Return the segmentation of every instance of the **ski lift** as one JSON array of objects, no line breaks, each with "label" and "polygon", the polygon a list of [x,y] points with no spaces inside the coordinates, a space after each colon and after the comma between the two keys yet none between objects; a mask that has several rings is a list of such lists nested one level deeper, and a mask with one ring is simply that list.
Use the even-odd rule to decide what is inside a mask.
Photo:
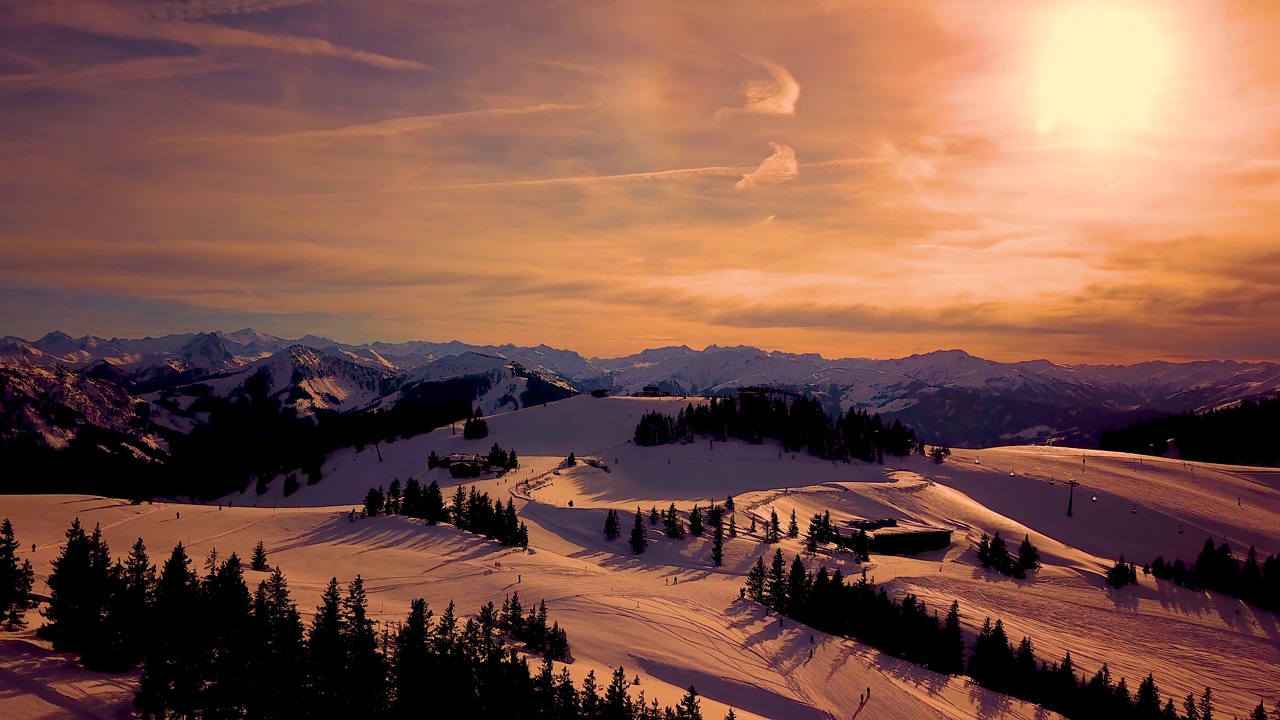
[{"label": "ski lift", "polygon": [[1012,477],[1015,476],[1015,472],[1014,471],[1010,471],[1009,475]]},{"label": "ski lift", "polygon": [[1095,494],[1093,497],[1092,495],[1092,502],[1096,503],[1097,501],[1098,503],[1098,498]]},{"label": "ski lift", "polygon": [[1180,525],[1179,529],[1178,530],[1178,534],[1183,534],[1184,532],[1184,528]]},{"label": "ski lift", "polygon": [[1138,510],[1135,503],[1131,510],[1131,514],[1135,514],[1139,511]]}]

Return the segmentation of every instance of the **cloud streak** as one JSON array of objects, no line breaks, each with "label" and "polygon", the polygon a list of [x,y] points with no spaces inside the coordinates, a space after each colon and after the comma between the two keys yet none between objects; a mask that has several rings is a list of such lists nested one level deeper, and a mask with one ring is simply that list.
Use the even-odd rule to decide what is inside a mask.
[{"label": "cloud streak", "polygon": [[724,117],[748,114],[779,115],[794,115],[802,87],[785,68],[765,58],[748,56],[747,59],[766,70],[770,76],[770,80],[754,80],[746,82],[742,88],[747,102],[741,106],[721,108],[715,112],[717,117]]}]

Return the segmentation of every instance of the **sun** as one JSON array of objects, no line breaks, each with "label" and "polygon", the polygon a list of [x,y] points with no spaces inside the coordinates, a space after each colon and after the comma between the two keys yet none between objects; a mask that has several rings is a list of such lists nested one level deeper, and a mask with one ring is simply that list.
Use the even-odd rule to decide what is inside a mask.
[{"label": "sun", "polygon": [[1116,2],[1067,6],[1050,18],[1038,76],[1038,129],[1045,133],[1062,129],[1105,140],[1122,133],[1146,130],[1153,121],[1152,110],[1169,62],[1169,42],[1152,17]]}]

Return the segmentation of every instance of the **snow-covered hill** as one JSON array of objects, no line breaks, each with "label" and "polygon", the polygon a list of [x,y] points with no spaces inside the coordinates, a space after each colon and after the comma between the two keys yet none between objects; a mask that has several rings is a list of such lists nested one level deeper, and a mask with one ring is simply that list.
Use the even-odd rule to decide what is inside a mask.
[{"label": "snow-covered hill", "polygon": [[345,412],[366,407],[391,391],[396,383],[397,374],[390,370],[378,369],[355,363],[339,355],[302,345],[293,345],[268,357],[248,365],[233,373],[202,381],[213,395],[226,398],[256,391],[255,384],[259,382],[265,395],[279,400],[283,406],[293,408],[301,418],[323,410]]},{"label": "snow-covered hill", "polygon": [[117,385],[56,366],[48,368],[0,364],[0,405],[6,410],[0,417],[0,445],[8,443],[33,443],[57,449],[65,448],[88,428],[100,428],[154,447],[159,444],[137,401]]}]

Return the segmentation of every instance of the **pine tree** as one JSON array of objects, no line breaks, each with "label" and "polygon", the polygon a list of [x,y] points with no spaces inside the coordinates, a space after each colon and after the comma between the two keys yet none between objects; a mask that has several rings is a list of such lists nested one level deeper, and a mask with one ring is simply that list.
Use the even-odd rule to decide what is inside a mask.
[{"label": "pine tree", "polygon": [[649,524],[656,526],[660,519],[659,512],[654,505],[651,509],[649,517]]},{"label": "pine tree", "polygon": [[766,577],[766,572],[763,561],[763,555],[757,557],[756,561],[747,575],[746,588],[746,595],[757,602],[763,602]]},{"label": "pine tree", "polygon": [[822,535],[821,522],[821,515],[815,514],[811,519],[805,534],[805,549],[808,554],[815,555],[818,549],[819,539]]},{"label": "pine tree", "polygon": [[675,709],[675,716],[676,720],[702,720],[698,695],[694,687],[690,686],[687,692]]},{"label": "pine tree", "polygon": [[732,514],[736,512],[735,507],[735,503],[732,495],[728,495],[726,499],[724,506],[727,511]]},{"label": "pine tree", "polygon": [[799,529],[797,521],[795,509],[793,508],[791,512],[790,518],[787,530],[787,537],[793,539],[798,538],[799,534]]},{"label": "pine tree", "polygon": [[1261,701],[1258,706],[1255,708],[1250,716],[1250,720],[1269,720],[1264,706]]},{"label": "pine tree", "polygon": [[604,535],[606,540],[611,542],[617,539],[620,535],[620,524],[617,512],[611,509],[607,511],[604,529]]},{"label": "pine tree", "polygon": [[781,613],[785,610],[787,599],[786,595],[785,564],[781,549],[777,549],[771,564],[765,590],[765,604]]},{"label": "pine tree", "polygon": [[601,720],[633,720],[633,710],[632,703],[627,691],[629,685],[623,667],[619,666],[614,672],[610,683],[606,690],[599,716]]},{"label": "pine tree", "polygon": [[429,525],[434,525],[447,519],[443,497],[437,481],[433,480],[425,491],[422,503],[423,507],[423,517]]},{"label": "pine tree", "polygon": [[728,525],[728,536],[732,538],[736,537],[737,533],[735,515],[731,514]]},{"label": "pine tree", "polygon": [[1191,692],[1184,700],[1183,707],[1185,720],[1202,720],[1199,709],[1196,703],[1195,696]]},{"label": "pine tree", "polygon": [[1213,712],[1214,708],[1212,700],[1212,693],[1211,688],[1206,687],[1199,702],[1200,720],[1213,720]]},{"label": "pine tree", "polygon": [[647,541],[643,521],[642,512],[638,506],[635,517],[629,541],[629,545],[633,553],[638,555],[644,552],[647,546]]},{"label": "pine tree", "polygon": [[1028,572],[1038,569],[1040,565],[1038,549],[1029,541],[1029,534],[1026,534],[1019,548],[1019,555],[1018,564],[1021,569]]},{"label": "pine tree", "polygon": [[39,635],[53,643],[55,650],[95,654],[106,639],[100,633],[105,629],[102,622],[108,606],[113,588],[109,550],[96,524],[92,534],[87,537],[76,518],[66,533],[67,540],[58,558],[53,561],[53,571],[47,582],[50,589],[50,601],[43,614],[50,622],[39,630]]},{"label": "pine tree", "polygon": [[307,696],[311,704],[309,715],[314,717],[341,716],[341,709],[345,707],[344,687],[345,681],[346,656],[342,635],[342,600],[338,582],[335,576],[329,583],[313,616],[306,645],[307,686]]},{"label": "pine tree", "polygon": [[786,604],[782,611],[803,620],[803,610],[807,601],[810,587],[810,582],[804,565],[799,555],[795,555],[789,571],[787,582]]},{"label": "pine tree", "polygon": [[237,555],[233,553],[218,566],[201,588],[205,622],[206,664],[203,672],[208,684],[202,690],[200,702],[204,718],[238,718],[243,716],[244,690],[251,680],[244,673],[251,662],[253,649],[250,644],[252,624],[251,613],[252,601],[243,578],[243,568]]},{"label": "pine tree", "polygon": [[958,601],[953,600],[944,624],[938,666],[938,671],[946,674],[957,675],[964,673],[964,636],[960,621]]},{"label": "pine tree", "polygon": [[342,603],[341,637],[346,656],[345,671],[345,686],[347,706],[351,708],[352,715],[376,716],[383,708],[386,697],[386,670],[382,656],[378,651],[378,639],[373,623],[367,616],[367,599],[361,575],[357,576],[349,585],[347,594]]},{"label": "pine tree", "polygon": [[304,629],[297,608],[290,595],[285,577],[277,567],[267,579],[260,582],[254,596],[252,615],[252,642],[251,663],[246,672],[249,688],[246,704],[246,717],[279,720],[296,717],[304,699],[305,666]]},{"label": "pine tree", "polygon": [[18,561],[17,556],[18,543],[10,520],[6,517],[0,525],[0,620],[7,630],[14,630],[25,625],[23,613],[32,606],[31,595],[34,582],[34,572],[29,560]]},{"label": "pine tree", "polygon": [[696,537],[700,537],[704,529],[704,525],[702,511],[696,503],[690,514],[689,527],[689,533]]},{"label": "pine tree", "polygon": [[258,572],[264,572],[269,570],[267,555],[263,543],[260,539],[254,548],[251,560],[251,569]]},{"label": "pine tree", "polygon": [[123,567],[123,586],[113,605],[113,611],[117,616],[123,642],[120,660],[124,666],[133,666],[141,663],[145,657],[146,641],[152,634],[151,610],[157,588],[156,567],[150,562],[143,539],[139,537],[132,547]]},{"label": "pine tree", "polygon": [[751,517],[751,523],[749,529],[749,533],[753,534],[757,532],[757,522],[753,514]]},{"label": "pine tree", "polygon": [[718,567],[722,565],[723,555],[724,529],[722,524],[714,525],[713,532],[712,557],[714,566]]},{"label": "pine tree", "polygon": [[1137,717],[1145,720],[1158,718],[1161,710],[1160,697],[1153,675],[1149,674],[1140,684],[1135,699],[1134,711]]},{"label": "pine tree", "polygon": [[[197,632],[171,632],[157,633],[147,650],[135,703],[145,717],[193,717],[198,713],[206,658],[203,640]],[[181,628],[190,625],[191,610],[199,603],[199,581],[190,568],[190,561],[182,544],[178,543],[165,563],[158,582],[151,619],[156,628]]]},{"label": "pine tree", "polygon": [[771,509],[771,516],[768,527],[766,531],[766,536],[765,541],[769,543],[776,543],[780,541],[780,524],[776,509]]}]

